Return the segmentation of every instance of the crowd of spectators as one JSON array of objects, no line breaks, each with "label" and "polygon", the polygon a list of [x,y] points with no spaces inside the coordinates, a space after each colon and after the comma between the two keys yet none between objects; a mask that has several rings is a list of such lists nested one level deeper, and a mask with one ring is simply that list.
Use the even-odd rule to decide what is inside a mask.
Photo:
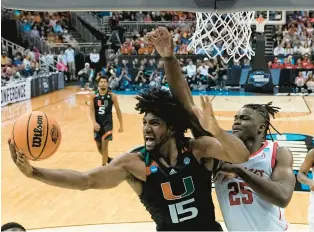
[{"label": "crowd of spectators", "polygon": [[287,25],[280,25],[276,26],[276,30],[273,35],[274,47],[274,56],[284,56],[286,57],[290,55],[310,55],[314,53],[314,26],[313,28],[314,22],[314,11],[303,11],[301,12],[295,12],[292,14],[287,14]]},{"label": "crowd of spectators", "polygon": [[[83,69],[75,68],[75,48],[62,49],[56,54],[51,52],[40,54],[36,47],[23,53],[7,54],[5,50],[2,54],[2,76],[5,81],[23,76],[29,76],[39,70],[39,60],[48,63],[50,67],[55,67],[59,72],[64,72],[67,80],[75,80],[80,79],[82,89],[87,81],[93,86],[96,75],[108,75],[110,79],[110,88],[120,90],[132,90],[148,86],[167,86],[167,81],[164,71],[162,61],[148,57],[157,55],[154,47],[144,42],[143,36],[149,31],[145,27],[139,31],[135,30],[125,38],[117,54],[107,48],[106,53],[107,63],[106,67],[100,68],[100,54],[96,50],[92,51],[82,65]],[[269,68],[314,69],[312,54],[314,54],[314,11],[305,11],[287,15],[287,25],[277,26],[273,36],[275,60],[268,62]],[[181,55],[190,55],[194,54],[205,55],[205,51],[200,47],[195,50],[187,51],[189,41],[195,30],[195,13],[166,11],[160,12],[95,12],[101,17],[113,18],[118,21],[143,21],[147,22],[158,21],[167,21],[171,23],[170,29],[174,39],[174,53]],[[225,89],[227,68],[241,69],[251,67],[247,59],[242,60],[241,64],[235,62],[227,65],[217,59],[209,60],[205,57],[205,60],[184,58],[180,61],[183,72],[192,90],[205,90],[211,87]],[[30,12],[6,10],[5,13],[18,20],[23,24],[23,30],[52,43],[63,42],[64,36],[68,29],[69,23],[68,13],[44,12]],[[131,64],[126,60],[118,62],[119,55],[145,55],[146,58],[132,58]],[[281,16],[275,12],[272,17],[279,20]],[[212,50],[212,55],[221,51]],[[308,84],[306,76],[304,80],[304,85]]]},{"label": "crowd of spectators", "polygon": [[[147,44],[144,40],[144,35],[148,32],[145,28],[142,32],[134,31],[131,36],[129,36],[121,46],[120,51],[119,49],[119,54],[126,55],[155,55],[157,54],[155,50],[151,45]],[[175,54],[187,55],[188,54],[195,54],[195,50],[188,50],[189,39],[192,37],[194,30],[195,32],[195,27],[190,24],[185,24],[183,25],[178,25],[174,28],[169,31],[173,34],[174,40],[174,50]],[[205,54],[205,51],[203,51],[199,48],[196,53],[199,54]]]},{"label": "crowd of spectators", "polygon": [[194,21],[196,18],[196,14],[192,12],[188,12],[168,11],[145,11],[147,12],[141,11],[123,11],[119,12],[95,12],[98,16],[103,18],[104,17],[108,18],[109,17],[114,17],[119,21],[136,21],[149,22],[170,21],[176,21],[174,22],[183,21]]},{"label": "crowd of spectators", "polygon": [[[167,87],[167,79],[165,73],[163,61],[162,59],[159,60],[155,58],[144,58],[142,59],[136,58],[129,60],[125,59],[120,62],[117,58],[112,61],[114,62],[109,62],[106,67],[103,67],[100,72],[94,72],[89,63],[85,63],[85,68],[79,72],[82,90],[88,81],[90,88],[95,87],[95,80],[97,76],[104,75],[109,76],[109,87],[114,90],[136,90],[148,87],[160,87],[162,86]],[[213,88],[222,90],[226,90],[227,70],[228,68],[237,69],[245,68],[246,69],[250,68],[250,63],[248,59],[244,59],[242,63],[234,62],[230,64],[226,64],[220,60],[216,59],[209,59],[206,57],[201,59],[181,58],[180,61],[181,70],[184,75],[191,90],[196,91],[205,91]]]},{"label": "crowd of spectators", "polygon": [[290,55],[286,57],[275,56],[273,61],[269,61],[268,63],[268,67],[270,68],[277,69],[314,69],[314,65],[310,55],[306,54],[303,56],[298,56],[300,57]]},{"label": "crowd of spectators", "polygon": [[298,76],[295,78],[296,92],[303,92],[314,93],[314,80],[313,73],[311,72],[308,73],[300,71],[299,73],[298,71]]},{"label": "crowd of spectators", "polygon": [[53,11],[45,12],[27,11],[6,9],[2,7],[2,17],[13,19],[17,20],[21,26],[21,30],[26,40],[25,36],[33,37],[31,38],[37,37],[41,39],[46,45],[50,45],[56,43],[70,43],[73,47],[76,43],[75,39],[70,35],[68,33],[70,23],[69,20],[70,12],[51,12]]},{"label": "crowd of spectators", "polygon": [[[16,51],[14,54],[7,49],[6,47],[2,47],[1,68],[1,80],[3,85],[26,78],[32,76],[41,72],[51,72],[58,71],[66,73],[65,80],[77,80],[75,62],[75,52],[73,48],[68,44],[68,48],[64,50],[60,50],[58,54],[50,52],[44,52],[44,54],[40,54],[39,50],[35,46],[26,49],[22,51]],[[44,64],[45,68],[44,70],[40,64]]]},{"label": "crowd of spectators", "polygon": [[10,53],[4,46],[1,52],[1,81],[2,85],[9,83],[14,81],[23,79],[33,75],[39,71],[39,51],[35,46],[31,49],[27,49],[23,52],[18,51],[14,54]]}]

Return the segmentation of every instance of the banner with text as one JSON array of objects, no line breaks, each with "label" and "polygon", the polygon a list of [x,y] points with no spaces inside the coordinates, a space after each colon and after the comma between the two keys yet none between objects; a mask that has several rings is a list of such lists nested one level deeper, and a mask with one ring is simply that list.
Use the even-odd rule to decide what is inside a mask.
[{"label": "banner with text", "polygon": [[25,82],[15,83],[11,85],[1,87],[1,107],[8,105],[8,104],[17,102],[29,99],[31,98],[31,81],[23,81]]}]

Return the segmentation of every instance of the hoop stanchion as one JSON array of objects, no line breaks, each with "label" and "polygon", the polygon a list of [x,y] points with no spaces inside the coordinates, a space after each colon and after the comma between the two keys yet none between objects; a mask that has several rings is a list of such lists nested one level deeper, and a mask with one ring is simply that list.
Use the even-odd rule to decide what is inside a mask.
[{"label": "hoop stanchion", "polygon": [[221,57],[227,63],[232,57],[237,61],[246,56],[250,59],[255,55],[250,43],[251,35],[252,34],[251,25],[254,19],[255,11],[248,11],[246,12],[241,12],[225,14],[209,13],[196,13],[197,19],[196,30],[191,38],[191,42],[188,47],[189,50],[193,48],[197,54],[199,49],[203,49],[210,58]]}]

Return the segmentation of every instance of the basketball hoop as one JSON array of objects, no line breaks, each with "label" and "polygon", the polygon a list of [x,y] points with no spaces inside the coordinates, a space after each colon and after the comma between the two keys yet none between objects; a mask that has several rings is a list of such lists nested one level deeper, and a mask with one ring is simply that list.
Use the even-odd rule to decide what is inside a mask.
[{"label": "basketball hoop", "polygon": [[[211,58],[220,57],[227,63],[232,58],[237,61],[246,56],[250,59],[256,54],[251,47],[250,43],[251,35],[251,24],[254,19],[255,11],[250,11],[246,12],[241,12],[225,14],[211,13],[196,13],[197,19],[196,30],[191,38],[191,42],[188,47],[189,50],[194,49],[196,54],[199,48],[204,50],[207,55]],[[225,58],[224,54],[229,55]]]}]

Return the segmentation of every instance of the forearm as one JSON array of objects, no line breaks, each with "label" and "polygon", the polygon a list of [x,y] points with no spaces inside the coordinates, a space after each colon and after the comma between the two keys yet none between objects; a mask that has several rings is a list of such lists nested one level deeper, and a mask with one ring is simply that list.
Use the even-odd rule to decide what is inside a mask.
[{"label": "forearm", "polygon": [[245,145],[240,139],[224,130],[220,128],[217,132],[213,134],[213,137],[217,139],[224,148],[232,161],[232,163],[243,163],[247,161],[248,161],[250,153],[249,152]]},{"label": "forearm", "polygon": [[88,189],[88,178],[83,173],[75,171],[69,170],[53,170],[33,167],[33,173],[31,177],[32,178],[47,184],[53,186],[64,188],[80,190],[84,190]]},{"label": "forearm", "polygon": [[[94,125],[96,123],[95,112],[94,108],[93,110],[92,108],[90,111],[90,116],[93,123]],[[90,102],[90,104],[93,104],[93,102]]]},{"label": "forearm", "polygon": [[175,56],[170,57],[164,58],[165,70],[166,75],[170,90],[172,94],[184,107],[187,111],[191,112],[192,110],[192,102],[190,90],[187,88],[187,84],[181,72],[180,64],[179,63]]},{"label": "forearm", "polygon": [[299,172],[297,176],[298,181],[303,184],[311,186],[311,185],[313,181],[313,180],[310,179],[306,176],[307,175],[301,172]]},{"label": "forearm", "polygon": [[123,127],[123,123],[121,110],[117,110],[117,113],[116,111],[118,119],[120,124],[120,127]]},{"label": "forearm", "polygon": [[287,193],[286,193],[282,183],[270,180],[262,177],[249,171],[249,170],[241,168],[236,168],[235,173],[243,180],[247,183],[249,187],[253,189],[259,197],[270,203],[278,206],[283,208],[286,207],[289,201],[289,197]]}]

